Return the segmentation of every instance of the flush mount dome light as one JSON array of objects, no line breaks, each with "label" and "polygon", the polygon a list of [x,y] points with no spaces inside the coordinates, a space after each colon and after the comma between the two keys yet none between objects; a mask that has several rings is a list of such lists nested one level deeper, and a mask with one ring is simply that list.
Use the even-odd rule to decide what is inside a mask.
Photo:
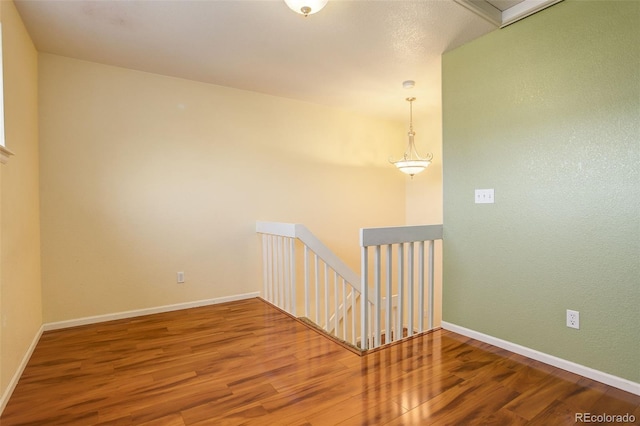
[{"label": "flush mount dome light", "polygon": [[288,7],[297,13],[304,15],[305,17],[311,14],[313,14],[321,10],[327,4],[328,0],[284,0]]}]

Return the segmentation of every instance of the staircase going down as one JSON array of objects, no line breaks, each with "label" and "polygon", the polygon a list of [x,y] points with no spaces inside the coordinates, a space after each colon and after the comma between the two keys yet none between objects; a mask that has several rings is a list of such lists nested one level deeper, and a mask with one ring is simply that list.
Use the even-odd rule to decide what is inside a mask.
[{"label": "staircase going down", "polygon": [[361,263],[359,276],[337,256],[303,225],[277,222],[256,222],[256,230],[262,241],[263,299],[289,314],[306,322],[359,353],[408,338],[434,329],[434,253],[437,241],[442,239],[442,225],[431,225],[373,228],[361,228],[360,233]]}]

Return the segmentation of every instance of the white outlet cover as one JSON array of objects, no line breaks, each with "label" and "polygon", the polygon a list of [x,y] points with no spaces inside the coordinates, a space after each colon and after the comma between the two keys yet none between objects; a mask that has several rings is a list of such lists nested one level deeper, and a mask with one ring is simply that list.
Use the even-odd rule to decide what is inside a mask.
[{"label": "white outlet cover", "polygon": [[477,204],[481,204],[494,203],[494,189],[476,189],[475,192],[475,203]]},{"label": "white outlet cover", "polygon": [[567,308],[566,315],[566,326],[570,328],[580,329],[579,318],[579,311],[569,310]]}]

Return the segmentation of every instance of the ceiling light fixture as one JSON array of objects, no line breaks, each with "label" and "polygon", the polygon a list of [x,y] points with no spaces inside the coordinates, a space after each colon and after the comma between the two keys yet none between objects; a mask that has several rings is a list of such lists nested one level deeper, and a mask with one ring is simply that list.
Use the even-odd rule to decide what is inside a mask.
[{"label": "ceiling light fixture", "polygon": [[433,153],[428,153],[425,157],[421,157],[416,150],[414,139],[415,133],[413,129],[412,118],[412,103],[417,98],[413,97],[406,98],[410,105],[410,122],[408,135],[409,137],[409,142],[402,159],[394,161],[389,159],[390,163],[394,164],[400,171],[413,177],[414,175],[423,171],[429,166],[433,157]]},{"label": "ceiling light fixture", "polygon": [[327,4],[328,0],[284,0],[288,7],[297,13],[304,15],[306,17],[319,11]]},{"label": "ceiling light fixture", "polygon": [[407,81],[402,82],[403,88],[408,89],[413,89],[415,86],[415,81],[411,80],[407,80]]}]

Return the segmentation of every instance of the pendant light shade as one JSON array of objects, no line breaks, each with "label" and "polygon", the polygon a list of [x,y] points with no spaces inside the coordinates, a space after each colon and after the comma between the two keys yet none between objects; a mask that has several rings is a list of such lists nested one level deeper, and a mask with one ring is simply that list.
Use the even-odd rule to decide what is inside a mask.
[{"label": "pendant light shade", "polygon": [[304,15],[305,17],[311,14],[317,13],[319,11],[327,4],[328,0],[284,0],[288,7],[297,13]]},{"label": "pendant light shade", "polygon": [[431,163],[434,154],[428,153],[425,157],[420,156],[416,149],[414,140],[415,134],[412,123],[412,104],[416,97],[410,97],[405,99],[410,103],[410,122],[408,135],[409,139],[407,148],[402,158],[395,161],[390,159],[389,161],[397,167],[402,172],[411,176],[412,177],[426,169]]}]

